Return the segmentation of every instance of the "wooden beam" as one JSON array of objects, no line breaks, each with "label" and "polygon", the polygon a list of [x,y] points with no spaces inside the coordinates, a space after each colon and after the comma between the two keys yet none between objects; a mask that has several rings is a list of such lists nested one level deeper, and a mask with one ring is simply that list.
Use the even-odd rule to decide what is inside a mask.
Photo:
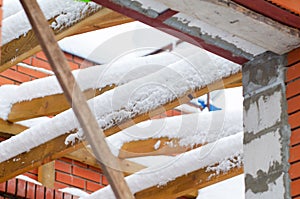
[{"label": "wooden beam", "polygon": [[[64,156],[69,153],[73,152],[85,146],[81,143],[76,143],[73,145],[64,145],[65,139],[71,132],[66,132],[66,134],[62,135],[39,146],[33,149],[28,152],[20,154],[4,162],[0,163],[0,182],[3,182],[15,176],[38,167],[43,164]],[[132,118],[126,122],[120,125],[114,126],[104,131],[104,135],[108,136],[118,132],[124,128],[128,127],[132,125],[149,119],[153,116],[159,114],[176,107],[181,103],[185,103],[191,100],[191,97],[198,97],[203,95],[214,90],[223,88],[224,86],[236,81],[241,78],[242,74],[238,73],[231,76],[215,82],[207,87],[199,89],[194,92],[191,91],[186,93],[184,96],[166,104],[162,107],[154,109],[144,114],[140,114]],[[72,132],[76,132],[76,128]],[[18,160],[20,161],[13,161]]]},{"label": "wooden beam", "polygon": [[11,135],[15,135],[27,129],[28,128],[24,126],[19,124],[13,123],[0,119],[0,132],[3,133],[9,134]]},{"label": "wooden beam", "polygon": [[80,88],[71,72],[67,61],[63,53],[56,42],[54,33],[50,30],[49,26],[36,0],[20,0],[22,5],[43,50],[59,82],[70,105],[71,105],[79,123],[83,130],[87,140],[91,147],[112,189],[116,198],[123,198],[134,199],[134,198],[124,178],[124,176],[120,169],[119,161],[112,154],[105,140],[105,137],[87,103],[85,97],[81,91]]},{"label": "wooden beam", "polygon": [[48,188],[54,188],[55,176],[55,162],[53,161],[46,164],[45,164],[38,168],[38,181]]},{"label": "wooden beam", "polygon": [[[200,147],[201,145],[199,144],[192,147],[183,147],[179,145],[179,143],[180,139],[160,138],[155,138],[151,139],[135,141],[132,141],[124,144],[121,148],[119,152],[119,158],[126,159],[124,158],[129,158],[145,156],[167,155],[172,156],[177,154],[186,152],[192,149]],[[155,149],[154,146],[158,141],[160,142],[160,146],[159,147]],[[173,143],[171,147],[169,143]]]},{"label": "wooden beam", "polygon": [[[97,161],[97,160],[93,153],[89,148],[85,147],[78,150],[68,154],[63,157],[65,157],[74,160],[79,161],[86,164],[90,165],[97,168],[101,168]],[[125,160],[120,160],[121,162],[122,171],[126,174],[124,175],[129,175],[146,168],[145,166],[135,163],[131,161]]]},{"label": "wooden beam", "polygon": [[[24,101],[13,104],[10,112],[8,116],[8,121],[13,122],[15,122],[33,118],[44,116],[52,116],[68,109],[71,108],[64,95],[62,94],[53,94],[55,95],[51,95],[43,97],[35,98],[29,101]],[[103,93],[109,90],[114,88],[114,85],[110,85],[112,86],[107,86],[103,88],[95,89],[89,89],[85,91],[84,92],[86,99],[90,99]]]},{"label": "wooden beam", "polygon": [[[95,12],[96,11],[92,11],[82,20],[78,22],[70,27],[66,27],[61,30],[54,30],[56,40],[60,40],[68,36],[82,33],[112,26],[134,21],[130,18],[126,17],[107,8],[103,8]],[[25,59],[38,52],[41,51],[41,47],[39,46],[38,41],[31,29],[26,35],[12,41],[6,44],[1,47],[1,51],[0,72],[1,72],[12,66],[13,66]],[[50,18],[49,23],[51,23],[55,20]]]},{"label": "wooden beam", "polygon": [[167,185],[163,186],[156,186],[146,189],[135,194],[136,199],[150,199],[154,198],[157,199],[176,198],[190,193],[202,188],[215,184],[224,180],[226,180],[243,173],[243,167],[239,168],[234,168],[226,173],[221,173],[212,177],[210,176],[216,173],[206,171],[207,168],[200,169],[183,176],[179,177],[172,181],[167,183]]}]

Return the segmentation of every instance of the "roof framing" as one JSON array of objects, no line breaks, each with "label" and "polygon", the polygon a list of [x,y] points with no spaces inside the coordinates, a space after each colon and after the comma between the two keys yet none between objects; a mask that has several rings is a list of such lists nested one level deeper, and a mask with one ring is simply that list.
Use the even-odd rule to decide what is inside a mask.
[{"label": "roof framing", "polygon": [[[86,15],[83,19],[78,22],[70,27],[65,27],[60,30],[54,30],[55,36],[57,41],[69,36],[99,29],[121,24],[133,21],[133,19],[124,16],[107,8],[102,8],[97,11],[92,11]],[[6,44],[1,47],[1,53],[0,72],[1,72],[12,66],[13,66],[25,59],[38,52],[41,51],[38,41],[31,29],[26,35],[12,41]],[[54,21],[54,19],[50,19],[49,22],[50,23]]]}]

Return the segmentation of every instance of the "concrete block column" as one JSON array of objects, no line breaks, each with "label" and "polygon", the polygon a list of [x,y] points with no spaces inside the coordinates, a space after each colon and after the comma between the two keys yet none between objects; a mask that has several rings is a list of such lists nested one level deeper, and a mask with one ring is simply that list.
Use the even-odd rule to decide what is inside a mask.
[{"label": "concrete block column", "polygon": [[259,198],[266,199],[274,198],[278,199],[283,198],[290,198],[290,180],[288,172],[289,168],[289,151],[290,129],[288,122],[287,111],[287,105],[285,93],[285,75],[286,57],[277,55],[273,53],[267,52],[257,57],[243,66],[244,111],[244,159],[245,181],[245,199]]}]

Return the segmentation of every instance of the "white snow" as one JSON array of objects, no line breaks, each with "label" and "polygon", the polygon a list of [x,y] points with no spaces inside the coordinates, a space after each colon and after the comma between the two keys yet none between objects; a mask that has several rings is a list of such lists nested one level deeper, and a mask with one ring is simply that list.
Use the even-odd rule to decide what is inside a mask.
[{"label": "white snow", "polygon": [[159,140],[155,143],[154,148],[156,150],[158,150],[161,144],[161,141]]},{"label": "white snow", "polygon": [[23,175],[19,175],[15,177],[17,178],[16,179],[24,180],[25,181],[38,185],[42,186],[43,185],[39,182],[27,176]]},{"label": "white snow", "polygon": [[[120,58],[106,65],[101,65],[73,71],[73,74],[82,90],[93,89],[100,89],[112,85],[120,85],[152,73],[162,68],[183,58],[187,55],[196,51],[194,48],[186,48],[171,52],[167,52],[143,57],[127,58]],[[43,97],[55,94],[63,93],[61,88],[55,76],[52,76],[43,78],[21,84],[20,86],[12,85],[5,85],[0,87],[0,118],[6,120],[13,104],[24,101],[29,101],[35,98]]]},{"label": "white snow", "polygon": [[[184,95],[187,91],[191,91],[203,87],[220,79],[231,75],[240,71],[241,67],[238,65],[228,61],[224,61],[222,65],[218,66],[214,65],[213,61],[203,51],[199,50],[199,52],[192,55],[187,59],[179,61],[164,68],[156,72],[135,80],[129,82],[92,99],[88,102],[101,128],[107,129],[120,123],[130,119],[138,114],[143,114],[177,98]],[[33,127],[20,134],[0,143],[0,162],[4,161],[56,137],[76,128],[79,129],[79,137],[83,137],[83,133],[79,125],[72,110],[70,109],[56,116],[49,121]],[[221,59],[216,56],[215,59]]]},{"label": "white snow", "polygon": [[[216,142],[208,144],[200,148],[192,150],[183,154],[179,155],[177,159],[169,164],[162,167],[152,167],[145,169],[125,178],[132,192],[132,193],[136,193],[147,188],[158,185],[163,186],[172,180],[178,177],[189,173],[204,167],[212,165],[226,161],[233,156],[238,157],[242,155],[243,139],[243,132],[221,139]],[[99,198],[114,199],[115,198],[110,186],[109,186],[95,192],[89,196],[83,198],[91,199],[95,198]],[[226,171],[227,167],[223,167],[224,171]],[[207,179],[198,179],[201,180],[209,180]],[[239,167],[238,163],[235,167]]]},{"label": "white snow", "polygon": [[48,117],[37,117],[39,118],[35,118],[21,121],[15,123],[28,127],[32,127],[39,124],[43,122],[46,122],[52,119]]},{"label": "white snow", "polygon": [[64,193],[66,193],[70,194],[74,196],[83,197],[89,196],[89,194],[84,191],[82,191],[82,190],[78,188],[66,187],[67,188],[57,189],[60,191]]},{"label": "white snow", "polygon": [[245,197],[244,175],[245,174],[242,174],[237,176],[221,182],[214,184],[199,190],[197,199],[221,199],[219,198],[226,199],[244,199]]},{"label": "white snow", "polygon": [[54,72],[53,71],[38,67],[33,66],[23,63],[18,63],[17,66],[20,67],[21,67],[33,70],[33,71],[37,71],[48,75],[54,75]]},{"label": "white snow", "polygon": [[[151,138],[175,138],[179,139],[179,146],[193,146],[199,144],[204,144],[213,142],[221,138],[243,131],[242,109],[239,110],[231,111],[220,111],[199,113],[169,117],[161,119],[151,120],[146,121],[123,130],[118,133],[108,137],[107,140],[112,152],[117,156],[123,144],[131,141],[144,140]],[[160,141],[154,145],[154,149],[157,149],[160,145]],[[175,147],[175,143],[169,143],[169,146]]]},{"label": "white snow", "polygon": [[[53,22],[52,27],[55,29],[59,29],[66,26],[70,26],[79,20],[83,18],[86,14],[92,10],[96,10],[101,7],[95,3],[85,3],[77,1],[69,0],[63,0],[65,1],[57,0],[50,0],[52,1],[44,0],[37,0],[47,20],[55,17],[55,22]],[[2,23],[2,45],[3,45],[13,40],[18,38],[23,35],[26,35],[31,28],[31,26],[23,9],[20,10],[20,4],[6,0],[4,3],[9,2],[4,8],[5,17]]]},{"label": "white snow", "polygon": [[67,52],[94,62],[103,64],[108,63],[120,57],[124,57],[125,55],[133,57],[144,56],[173,42],[178,40],[178,39],[140,22],[134,21],[136,22],[132,22],[103,29],[89,32],[65,38],[59,42],[60,47]]}]

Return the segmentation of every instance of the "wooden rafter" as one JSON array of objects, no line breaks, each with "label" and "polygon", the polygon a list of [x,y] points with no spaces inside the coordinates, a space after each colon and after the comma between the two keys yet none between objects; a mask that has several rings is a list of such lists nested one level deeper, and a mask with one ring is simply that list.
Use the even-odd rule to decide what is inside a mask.
[{"label": "wooden rafter", "polygon": [[[72,132],[66,132],[66,134],[60,136],[43,144],[36,147],[28,152],[20,154],[4,162],[0,163],[0,182],[5,181],[17,175],[33,169],[41,165],[56,159],[64,156],[69,153],[73,152],[85,146],[80,142],[73,145],[65,145],[65,138]],[[194,91],[187,92],[185,95],[164,105],[164,106],[154,109],[147,113],[138,115],[129,120],[128,121],[118,125],[116,125],[104,131],[104,134],[107,136],[114,134],[125,128],[132,126],[132,125],[149,119],[153,116],[164,112],[164,111],[172,109],[180,105],[180,103],[184,103],[189,102],[191,98],[195,98],[203,95],[214,90],[223,88],[227,85],[240,79],[241,79],[242,73],[238,73],[231,76],[215,82],[201,89]],[[20,160],[16,161],[13,160]]]},{"label": "wooden rafter", "polygon": [[8,122],[1,119],[0,120],[0,132],[3,133],[11,135],[15,135],[18,134],[23,131],[27,129],[28,128],[24,126],[19,124]]},{"label": "wooden rafter", "polygon": [[[82,20],[70,27],[66,27],[61,30],[53,30],[56,36],[56,40],[60,40],[68,36],[82,33],[99,29],[121,24],[133,21],[132,19],[111,10],[107,8],[103,8],[95,12],[96,11],[92,11]],[[25,59],[38,52],[41,51],[41,47],[39,46],[38,41],[31,29],[25,36],[14,40],[6,44],[1,47],[1,53],[0,72],[1,72],[12,66],[13,66]],[[49,22],[50,23],[55,19],[50,19]]]},{"label": "wooden rafter", "polygon": [[54,72],[67,100],[72,107],[78,121],[88,142],[91,146],[93,152],[97,158],[98,162],[101,166],[102,169],[108,180],[116,198],[123,198],[134,199],[134,198],[124,178],[122,171],[120,171],[120,163],[119,159],[115,158],[111,152],[105,140],[105,137],[97,122],[97,121],[87,103],[85,97],[70,70],[68,66],[68,63],[63,53],[56,42],[54,33],[52,32],[46,19],[36,0],[20,0],[22,5],[43,50]]},{"label": "wooden rafter", "polygon": [[174,180],[169,182],[164,186],[155,186],[141,191],[135,194],[136,199],[150,199],[154,198],[156,199],[175,198],[189,194],[197,190],[233,177],[239,175],[243,173],[243,167],[239,168],[234,168],[226,173],[221,173],[212,177],[210,176],[216,174],[213,172],[208,172],[206,167],[177,178]]},{"label": "wooden rafter", "polygon": [[[196,145],[191,148],[192,147],[184,147],[179,145],[179,143],[180,139],[160,138],[154,138],[152,139],[142,140],[136,141],[132,141],[124,144],[121,148],[119,152],[119,158],[129,158],[145,156],[167,155],[171,155],[170,156],[186,152],[192,149],[202,146],[201,144]],[[160,146],[159,147],[155,149],[154,146],[158,141],[160,142]],[[173,143],[171,147],[169,143]]]}]

